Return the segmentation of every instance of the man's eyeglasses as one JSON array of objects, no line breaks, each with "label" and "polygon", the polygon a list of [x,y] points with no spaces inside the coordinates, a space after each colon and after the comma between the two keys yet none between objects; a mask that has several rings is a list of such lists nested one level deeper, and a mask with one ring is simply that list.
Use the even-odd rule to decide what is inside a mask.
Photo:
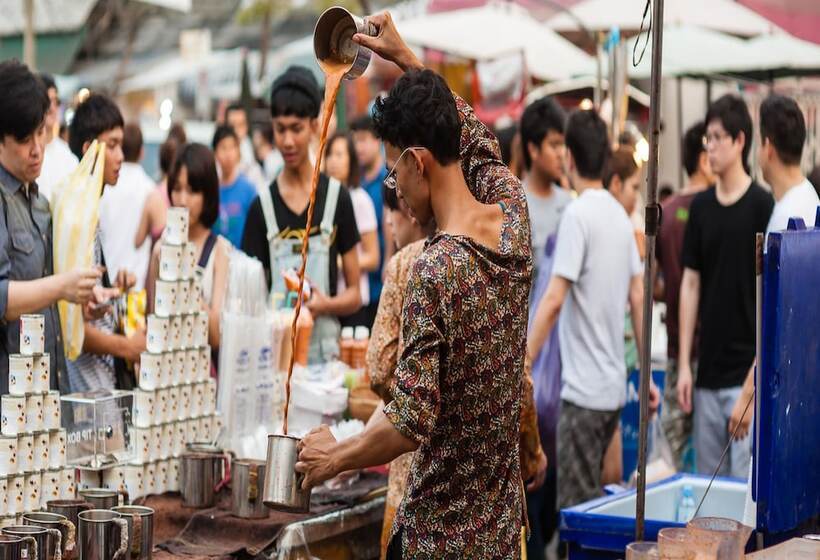
[{"label": "man's eyeglasses", "polygon": [[383,183],[388,189],[395,190],[397,187],[396,171],[399,163],[405,154],[409,151],[420,149],[425,149],[424,147],[416,146],[406,148],[403,152],[402,152],[392,168],[384,180]]},{"label": "man's eyeglasses", "polygon": [[702,140],[704,148],[711,144],[716,144],[723,141],[726,137],[727,138],[731,136],[729,134],[719,133],[710,133],[712,134],[707,134],[703,136]]}]

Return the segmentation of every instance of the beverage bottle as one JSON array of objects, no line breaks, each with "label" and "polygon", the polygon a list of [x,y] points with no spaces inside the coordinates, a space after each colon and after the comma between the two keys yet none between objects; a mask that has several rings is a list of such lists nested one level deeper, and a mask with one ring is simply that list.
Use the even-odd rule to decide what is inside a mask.
[{"label": "beverage bottle", "polygon": [[688,523],[694,517],[697,507],[692,486],[687,484],[682,487],[678,503],[676,519],[677,523]]},{"label": "beverage bottle", "polygon": [[354,342],[354,327],[344,327],[341,332],[340,347],[340,361],[350,366],[352,359],[352,354]]},{"label": "beverage bottle", "polygon": [[308,307],[303,304],[300,311],[297,321],[296,332],[296,348],[294,361],[302,365],[307,366],[310,346],[310,342],[314,321],[311,313]]},{"label": "beverage bottle", "polygon": [[358,369],[364,369],[366,366],[366,357],[369,340],[369,329],[363,326],[355,327],[351,361],[351,367]]}]

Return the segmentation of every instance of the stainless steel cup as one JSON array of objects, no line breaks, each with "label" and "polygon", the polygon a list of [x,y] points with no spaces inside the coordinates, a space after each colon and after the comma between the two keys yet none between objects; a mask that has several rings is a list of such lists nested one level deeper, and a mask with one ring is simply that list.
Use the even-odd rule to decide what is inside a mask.
[{"label": "stainless steel cup", "polygon": [[183,499],[183,506],[191,508],[206,508],[215,506],[216,494],[230,476],[230,455],[218,453],[187,452],[182,455],[181,460],[180,488]]},{"label": "stainless steel cup", "polygon": [[[23,524],[26,525],[58,530],[61,535],[61,555],[65,556],[66,552],[75,549],[76,526],[64,516],[56,513],[40,512],[31,512],[23,515]],[[56,539],[48,538],[48,551],[40,551],[44,558],[50,559],[56,557],[56,549],[58,544]]]},{"label": "stainless steel cup", "polygon": [[[60,551],[61,539],[60,531],[55,529],[48,529],[40,527],[23,525],[17,525],[9,527],[3,528],[2,533],[6,535],[10,535],[23,538],[28,537],[33,538],[37,545],[27,549],[29,555],[37,551],[38,557],[42,560],[61,560],[62,556]],[[54,539],[57,545],[53,556],[49,556],[45,553],[49,548],[50,539]],[[30,542],[28,546],[32,546]],[[25,556],[20,557],[25,558]]]},{"label": "stainless steel cup", "polygon": [[46,503],[46,510],[50,513],[62,515],[77,528],[79,521],[79,513],[94,508],[91,504],[83,500],[53,500]]},{"label": "stainless steel cup", "polygon": [[119,513],[109,510],[93,509],[79,513],[78,547],[79,547],[79,560],[120,560],[125,558],[128,551],[128,523]]},{"label": "stainless steel cup", "polygon": [[27,536],[23,537],[5,534],[0,534],[0,560],[18,560],[22,558],[28,558],[32,560],[39,560],[39,553],[36,540],[32,537]]},{"label": "stainless steel cup", "polygon": [[375,26],[364,19],[354,15],[344,8],[336,6],[326,10],[320,15],[314,30],[314,52],[320,66],[327,74],[339,66],[346,66],[345,79],[354,79],[362,75],[366,69],[372,56],[372,51],[368,48],[354,42],[352,38],[357,32],[373,36],[377,35]]},{"label": "stainless steel cup", "polygon": [[233,462],[232,467],[232,506],[231,511],[234,516],[251,519],[258,518],[268,518],[269,512],[262,502],[262,493],[265,477],[265,462],[251,459],[240,459]]},{"label": "stainless steel cup", "polygon": [[118,513],[127,521],[128,527],[128,557],[132,559],[149,560],[152,558],[153,538],[154,510],[152,508],[140,506],[120,506],[112,509]]},{"label": "stainless steel cup", "polygon": [[311,490],[303,490],[301,486],[305,475],[297,473],[294,469],[298,458],[297,447],[300,439],[293,436],[270,434],[268,438],[268,443],[263,501],[264,505],[275,510],[294,512],[309,512]]},{"label": "stainless steel cup", "polygon": [[[127,493],[103,488],[91,488],[78,491],[80,496],[85,501],[91,504],[92,509],[98,509],[109,510],[114,507],[121,505],[127,505],[128,501],[128,497]],[[119,502],[122,495],[122,503]]]}]

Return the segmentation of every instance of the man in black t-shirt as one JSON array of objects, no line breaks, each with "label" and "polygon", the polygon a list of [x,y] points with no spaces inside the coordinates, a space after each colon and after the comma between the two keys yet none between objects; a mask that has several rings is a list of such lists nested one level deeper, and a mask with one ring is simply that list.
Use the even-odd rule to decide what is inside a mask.
[{"label": "man in black t-shirt", "polygon": [[[305,233],[313,167],[309,151],[311,139],[317,133],[321,96],[315,79],[310,71],[301,67],[291,67],[273,82],[271,97],[271,109],[275,143],[284,160],[284,167],[271,185],[254,200],[249,211],[242,240],[242,251],[262,261],[268,286],[273,293],[287,293],[282,272],[294,268],[298,269],[301,262],[301,248]],[[322,173],[317,189],[316,202],[311,227],[306,280],[312,286],[312,296],[305,302],[315,319],[309,357],[310,363],[326,361],[338,355],[339,317],[352,314],[360,308],[359,277],[360,273],[356,246],[360,241],[351,200],[348,191]],[[347,287],[337,294],[340,255],[341,269]]]},{"label": "man in black t-shirt", "polygon": [[[765,231],[773,206],[773,197],[748,176],[747,158],[751,143],[752,125],[747,106],[738,96],[726,95],[711,105],[707,114],[705,144],[711,167],[718,178],[716,187],[698,194],[691,203],[683,248],[683,277],[681,281],[678,397],[682,409],[687,413],[694,408],[694,442],[698,472],[709,475],[717,466],[724,449],[729,443],[728,423],[745,377],[755,359],[755,233]],[[745,478],[748,472],[751,447],[749,438],[735,440],[718,474]],[[695,324],[700,319],[697,380],[692,398],[693,377],[690,363]],[[751,404],[747,414],[754,413]]]}]

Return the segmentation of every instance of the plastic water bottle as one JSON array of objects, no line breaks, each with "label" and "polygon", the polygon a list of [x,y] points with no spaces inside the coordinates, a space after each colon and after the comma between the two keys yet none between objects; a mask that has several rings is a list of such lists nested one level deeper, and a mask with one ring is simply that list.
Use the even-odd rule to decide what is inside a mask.
[{"label": "plastic water bottle", "polygon": [[687,484],[683,486],[678,503],[676,519],[678,523],[688,523],[695,515],[697,507],[692,486]]}]

